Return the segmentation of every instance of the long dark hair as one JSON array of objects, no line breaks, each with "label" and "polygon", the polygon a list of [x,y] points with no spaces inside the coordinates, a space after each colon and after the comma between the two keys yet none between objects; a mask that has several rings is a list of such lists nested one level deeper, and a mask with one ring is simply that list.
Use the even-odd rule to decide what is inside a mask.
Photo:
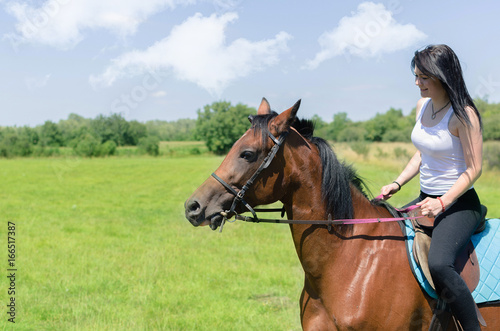
[{"label": "long dark hair", "polygon": [[449,97],[455,114],[461,121],[471,125],[471,122],[465,108],[468,106],[472,108],[478,117],[481,130],[482,126],[481,117],[478,110],[468,92],[464,79],[460,63],[458,58],[452,49],[446,45],[443,44],[439,45],[430,45],[420,51],[416,51],[411,63],[411,67],[414,72],[416,66],[425,75],[439,79],[443,86]]}]

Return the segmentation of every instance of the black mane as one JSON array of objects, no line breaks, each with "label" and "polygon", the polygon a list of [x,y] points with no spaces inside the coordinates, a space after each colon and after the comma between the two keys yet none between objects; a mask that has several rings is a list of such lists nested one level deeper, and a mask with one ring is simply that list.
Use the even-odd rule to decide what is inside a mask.
[{"label": "black mane", "polygon": [[296,120],[293,126],[303,137],[309,140],[316,145],[319,151],[323,170],[322,175],[322,194],[324,202],[327,207],[327,213],[332,215],[332,219],[350,219],[354,217],[354,212],[351,194],[350,193],[350,184],[354,185],[364,196],[368,198],[365,192],[367,188],[363,180],[357,173],[353,166],[339,160],[331,147],[327,141],[321,138],[313,136],[314,130],[314,123],[310,120],[305,120]]},{"label": "black mane", "polygon": [[[349,219],[354,217],[354,212],[351,194],[350,193],[350,184],[354,185],[364,196],[368,198],[365,192],[367,188],[364,182],[358,175],[352,166],[338,160],[333,150],[326,140],[313,136],[314,132],[314,124],[311,120],[297,119],[292,126],[305,138],[315,145],[316,145],[319,151],[322,165],[322,198],[327,207],[327,213],[332,215],[332,219]],[[278,115],[274,112],[268,115],[260,115],[252,118],[252,128],[262,131],[262,138],[265,143],[267,138],[268,126],[269,121]]]}]

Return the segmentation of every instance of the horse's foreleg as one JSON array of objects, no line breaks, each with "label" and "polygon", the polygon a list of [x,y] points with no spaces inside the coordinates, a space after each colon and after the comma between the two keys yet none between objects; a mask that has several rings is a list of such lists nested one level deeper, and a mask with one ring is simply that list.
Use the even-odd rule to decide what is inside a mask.
[{"label": "horse's foreleg", "polygon": [[303,330],[307,331],[320,330],[337,330],[331,318],[328,314],[319,297],[312,290],[309,285],[306,278],[302,293],[300,299],[300,304],[301,322]]}]

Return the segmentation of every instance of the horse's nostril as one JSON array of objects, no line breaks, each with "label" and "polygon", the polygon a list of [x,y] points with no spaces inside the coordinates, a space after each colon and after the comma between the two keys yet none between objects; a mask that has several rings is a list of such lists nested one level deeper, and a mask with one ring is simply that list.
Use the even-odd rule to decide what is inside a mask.
[{"label": "horse's nostril", "polygon": [[188,220],[195,226],[199,226],[202,221],[203,223],[203,209],[199,202],[195,199],[190,199],[185,202],[185,215]]},{"label": "horse's nostril", "polygon": [[186,206],[186,210],[189,214],[193,215],[194,214],[198,214],[200,210],[200,204],[195,200],[191,200],[193,201],[188,201],[187,205]]}]

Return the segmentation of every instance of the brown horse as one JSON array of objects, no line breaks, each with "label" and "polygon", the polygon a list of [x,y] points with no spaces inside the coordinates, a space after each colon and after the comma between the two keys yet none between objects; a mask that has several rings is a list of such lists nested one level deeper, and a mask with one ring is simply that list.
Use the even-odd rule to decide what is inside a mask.
[{"label": "brown horse", "polygon": [[[361,181],[351,167],[339,162],[331,149],[323,139],[312,137],[312,126],[310,122],[296,119],[300,101],[291,108],[278,115],[270,110],[268,102],[264,98],[256,116],[251,118],[252,126],[234,145],[214,175],[206,180],[185,203],[186,217],[194,226],[208,225],[215,230],[225,218],[245,211],[245,206],[253,212],[252,206],[269,204],[279,200],[283,203],[288,219],[301,220],[325,220],[331,215],[334,219],[392,217],[387,208],[371,202],[363,191]],[[330,230],[324,225],[290,224],[293,241],[305,274],[304,286],[300,299],[300,311],[303,330],[428,330],[435,304],[434,300],[426,295],[417,283],[409,267],[402,231],[396,222],[351,225],[335,225]],[[479,308],[490,330],[500,330],[499,305]],[[272,161],[266,160],[270,153],[277,153]],[[237,192],[241,196],[235,200]]]}]

